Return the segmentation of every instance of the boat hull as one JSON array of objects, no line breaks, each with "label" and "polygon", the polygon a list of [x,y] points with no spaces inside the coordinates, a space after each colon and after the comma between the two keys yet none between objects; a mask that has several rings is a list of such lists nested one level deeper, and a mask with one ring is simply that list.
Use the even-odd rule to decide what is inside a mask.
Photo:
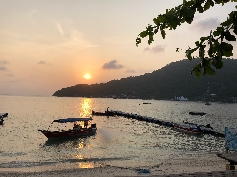
[{"label": "boat hull", "polygon": [[95,134],[97,129],[98,128],[88,128],[86,129],[74,130],[60,131],[56,131],[42,130],[38,130],[42,133],[49,139],[54,138],[64,138],[81,137],[90,136]]},{"label": "boat hull", "polygon": [[192,115],[197,115],[202,116],[206,114],[207,113],[202,112],[198,112],[190,111],[189,114]]},{"label": "boat hull", "polygon": [[203,132],[199,129],[193,125],[185,124],[174,124],[174,128],[180,131],[186,132],[187,133],[198,134],[202,134]]}]

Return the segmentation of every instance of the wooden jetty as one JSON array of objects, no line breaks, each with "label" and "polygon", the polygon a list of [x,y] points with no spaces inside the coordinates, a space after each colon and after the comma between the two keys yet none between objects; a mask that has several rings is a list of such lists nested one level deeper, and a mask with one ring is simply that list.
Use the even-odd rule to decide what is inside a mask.
[{"label": "wooden jetty", "polygon": [[[158,120],[160,119],[144,116],[143,116],[136,114],[128,113],[120,111],[111,110],[109,111],[107,107],[107,111],[101,113],[99,112],[92,111],[92,117],[93,115],[102,116],[119,116],[127,118],[135,119],[140,121],[144,121],[160,125],[161,126],[169,127],[173,128],[176,123],[163,120]],[[212,129],[207,130],[209,131],[204,131],[201,133],[206,134],[210,134],[214,136],[223,137],[225,137],[225,134],[221,132],[216,131]],[[198,126],[202,126],[204,125],[200,125],[194,124]]]},{"label": "wooden jetty", "polygon": [[93,115],[98,116],[115,116],[115,113],[110,111],[108,112],[109,111],[101,112],[92,111],[92,117]]}]

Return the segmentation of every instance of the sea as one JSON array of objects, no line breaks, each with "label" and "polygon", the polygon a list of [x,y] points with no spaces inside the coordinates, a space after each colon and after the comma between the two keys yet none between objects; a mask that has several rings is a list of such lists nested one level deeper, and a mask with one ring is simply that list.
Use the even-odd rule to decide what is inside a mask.
[{"label": "sea", "polygon": [[[152,170],[154,168],[167,167],[181,163],[188,166],[193,166],[198,165],[204,168],[207,166],[206,162],[213,158],[213,166],[218,165],[215,163],[225,163],[216,154],[225,152],[225,138],[206,134],[204,135],[194,135],[177,131],[167,127],[160,126],[157,124],[145,122],[118,116],[91,116],[92,110],[96,111],[103,112],[107,109],[136,114],[173,122],[179,122],[186,121],[199,124],[209,124],[217,131],[224,132],[225,127],[236,128],[237,124],[237,104],[212,103],[209,107],[203,102],[179,101],[153,100],[127,99],[97,98],[65,97],[16,96],[0,95],[0,112],[9,114],[0,128],[0,171],[38,171],[54,169],[87,168],[102,168],[108,166],[123,168]],[[65,128],[71,128],[72,125],[62,124],[56,126],[52,125],[53,120],[64,118],[72,118],[75,117],[92,117],[97,127],[97,132],[94,136],[64,140],[49,140],[38,130],[54,128],[59,130]],[[208,114],[202,116],[189,115],[189,111],[204,112]],[[147,101],[151,104],[142,104]],[[227,167],[223,165],[223,170]]]}]

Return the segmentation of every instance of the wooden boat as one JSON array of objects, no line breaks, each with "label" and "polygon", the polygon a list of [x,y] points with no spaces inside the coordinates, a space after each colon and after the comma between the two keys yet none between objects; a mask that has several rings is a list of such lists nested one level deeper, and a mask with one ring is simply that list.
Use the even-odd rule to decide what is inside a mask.
[{"label": "wooden boat", "polygon": [[189,114],[192,115],[198,115],[202,116],[206,114],[205,112],[198,112],[190,111]]},{"label": "wooden boat", "polygon": [[55,120],[51,123],[57,122],[58,123],[74,123],[74,127],[72,129],[66,130],[57,131],[43,130],[37,130],[39,131],[45,135],[48,139],[55,138],[66,138],[79,137],[83,137],[93,135],[96,133],[97,127],[96,129],[96,124],[91,124],[92,118],[67,118],[65,119],[61,119]]},{"label": "wooden boat", "polygon": [[209,125],[211,124],[206,124],[208,125],[198,125],[198,128],[205,134],[209,134],[220,137],[225,137],[225,134],[221,132],[216,131]]},{"label": "wooden boat", "polygon": [[188,133],[201,134],[203,133],[199,128],[197,124],[189,123],[186,122],[182,123],[174,123],[173,126],[174,124],[174,129],[175,129]]}]

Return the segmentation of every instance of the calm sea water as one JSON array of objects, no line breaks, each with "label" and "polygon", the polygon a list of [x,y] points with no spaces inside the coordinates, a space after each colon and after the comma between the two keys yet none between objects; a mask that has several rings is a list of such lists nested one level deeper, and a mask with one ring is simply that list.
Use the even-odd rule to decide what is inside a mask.
[{"label": "calm sea water", "polygon": [[[74,98],[40,97],[8,96],[0,96],[0,112],[8,112],[9,116],[5,120],[4,125],[0,127],[0,170],[21,170],[33,168],[39,170],[50,168],[58,169],[67,168],[88,168],[101,167],[110,165],[125,168],[133,168],[150,167],[170,163],[171,159],[173,163],[190,159],[202,159],[203,162],[218,153],[224,152],[224,138],[217,137],[210,135],[195,136],[175,131],[155,124],[119,117],[113,117],[93,116],[93,122],[97,124],[98,131],[96,135],[85,138],[81,138],[65,141],[50,141],[37,129],[47,129],[51,124],[54,119],[72,117],[90,116],[92,110],[99,111],[104,111],[108,106],[110,110],[118,110],[122,111],[174,122],[187,121],[200,124],[205,124],[210,123],[214,129],[223,132],[225,127],[232,127],[236,128],[237,122],[237,104],[225,104],[213,103],[209,107],[200,102],[180,102],[172,101],[117,99],[91,98]],[[189,111],[200,111],[208,113],[204,116],[193,116],[188,114]],[[62,124],[60,128],[64,128],[69,125]],[[141,104],[144,102],[151,102],[151,104]]]}]

